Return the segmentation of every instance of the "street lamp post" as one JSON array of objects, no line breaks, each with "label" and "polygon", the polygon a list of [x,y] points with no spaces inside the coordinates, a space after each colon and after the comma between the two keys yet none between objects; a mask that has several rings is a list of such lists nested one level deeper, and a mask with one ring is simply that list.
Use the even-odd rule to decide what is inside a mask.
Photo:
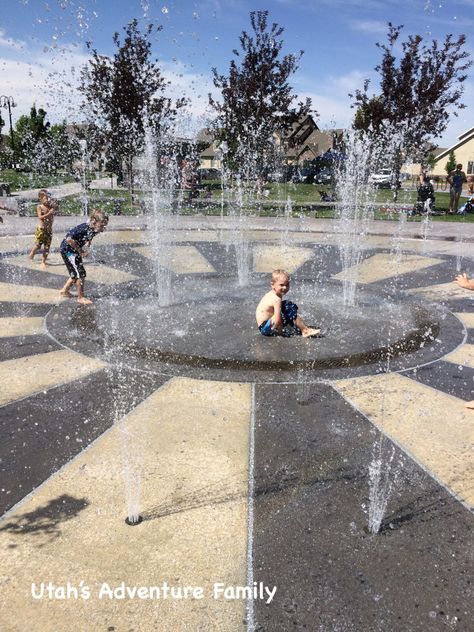
[{"label": "street lamp post", "polygon": [[0,95],[0,107],[7,108],[9,115],[10,132],[11,140],[11,146],[13,154],[13,162],[15,162],[15,149],[13,129],[12,120],[11,108],[16,107],[16,104],[14,100],[11,96]]}]

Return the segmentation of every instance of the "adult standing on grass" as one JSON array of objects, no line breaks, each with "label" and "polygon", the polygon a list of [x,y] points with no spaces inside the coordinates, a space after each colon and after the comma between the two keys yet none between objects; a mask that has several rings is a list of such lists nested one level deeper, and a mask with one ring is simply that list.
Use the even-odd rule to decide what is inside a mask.
[{"label": "adult standing on grass", "polygon": [[447,180],[450,186],[450,203],[449,214],[457,213],[459,204],[459,200],[462,190],[463,185],[467,180],[466,174],[462,170],[463,164],[457,164],[456,169],[450,172],[447,178]]}]

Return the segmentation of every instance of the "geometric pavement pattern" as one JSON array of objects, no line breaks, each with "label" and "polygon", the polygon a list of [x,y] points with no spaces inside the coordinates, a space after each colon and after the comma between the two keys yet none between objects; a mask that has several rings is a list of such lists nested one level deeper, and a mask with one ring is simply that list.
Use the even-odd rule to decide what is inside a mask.
[{"label": "geometric pavement pattern", "polygon": [[[255,384],[176,377],[117,368],[65,348],[47,334],[44,318],[58,298],[65,273],[58,255],[53,252],[46,270],[26,259],[27,239],[19,237],[14,245],[1,238],[5,252],[0,263],[0,421],[3,439],[0,450],[0,530],[2,630],[136,629],[141,630],[422,630],[467,630],[472,620],[472,509],[474,502],[473,412],[463,406],[474,397],[474,295],[454,285],[457,245],[441,241],[400,240],[396,283],[408,293],[443,304],[464,324],[464,344],[434,363],[405,371],[309,383]],[[250,231],[255,275],[264,279],[274,267],[287,267],[296,286],[304,277],[342,279],[334,234],[291,233],[285,247],[274,232]],[[144,231],[108,231],[94,240],[94,257],[87,265],[89,295],[100,298],[150,274],[153,254]],[[188,276],[236,275],[235,253],[214,231],[176,231],[170,238],[167,263],[175,283]],[[378,455],[390,467],[388,503],[379,535],[367,534],[369,463]],[[370,237],[360,263],[361,283],[375,289],[394,277],[390,239]],[[140,487],[142,524],[132,529],[124,524],[125,499]],[[163,585],[200,588],[192,597],[149,597],[146,587]],[[245,584],[256,588],[252,599],[231,592]],[[123,585],[132,590],[123,599],[106,591]],[[269,603],[266,588],[278,587]],[[144,596],[137,598],[133,588],[142,587]]]}]

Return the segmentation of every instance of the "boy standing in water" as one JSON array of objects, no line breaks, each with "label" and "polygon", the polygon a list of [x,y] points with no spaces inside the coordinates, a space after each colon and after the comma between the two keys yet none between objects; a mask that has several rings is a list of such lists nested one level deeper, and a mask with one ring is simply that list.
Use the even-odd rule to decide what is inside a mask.
[{"label": "boy standing in water", "polygon": [[60,295],[66,297],[73,297],[69,290],[74,283],[77,288],[77,301],[85,306],[93,303],[84,294],[84,284],[86,276],[86,272],[83,263],[83,258],[89,254],[88,250],[92,240],[96,235],[105,230],[108,222],[108,217],[102,210],[94,210],[88,223],[83,223],[69,230],[62,242],[60,248],[60,252],[69,273],[70,277],[60,291]]},{"label": "boy standing in water", "polygon": [[267,336],[281,335],[287,337],[293,333],[300,334],[304,337],[318,336],[321,330],[308,327],[297,313],[299,307],[290,301],[282,300],[284,295],[289,291],[290,285],[289,275],[285,270],[277,269],[272,272],[271,283],[271,290],[263,296],[258,305],[256,311],[256,318],[258,327],[261,334]]},{"label": "boy standing in water", "polygon": [[35,243],[29,255],[29,259],[33,260],[35,255],[43,244],[42,267],[48,265],[46,262],[49,252],[52,240],[52,229],[54,214],[58,207],[57,201],[51,200],[49,193],[45,189],[41,189],[38,194],[38,198],[39,202],[37,208],[37,213],[39,224],[36,230],[34,238]]}]

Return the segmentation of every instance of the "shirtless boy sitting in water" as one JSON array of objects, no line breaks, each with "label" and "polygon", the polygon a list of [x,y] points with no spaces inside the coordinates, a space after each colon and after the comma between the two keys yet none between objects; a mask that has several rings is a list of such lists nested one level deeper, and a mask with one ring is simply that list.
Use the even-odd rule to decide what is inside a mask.
[{"label": "shirtless boy sitting in water", "polygon": [[304,337],[308,337],[315,336],[320,334],[320,329],[309,328],[304,322],[301,317],[297,315],[298,307],[296,304],[282,299],[285,294],[289,291],[290,285],[289,275],[285,270],[277,269],[272,272],[271,285],[271,290],[263,296],[258,305],[256,311],[256,318],[258,327],[262,335],[269,336],[277,335],[286,336],[291,335],[291,330],[295,333],[299,333]]}]

